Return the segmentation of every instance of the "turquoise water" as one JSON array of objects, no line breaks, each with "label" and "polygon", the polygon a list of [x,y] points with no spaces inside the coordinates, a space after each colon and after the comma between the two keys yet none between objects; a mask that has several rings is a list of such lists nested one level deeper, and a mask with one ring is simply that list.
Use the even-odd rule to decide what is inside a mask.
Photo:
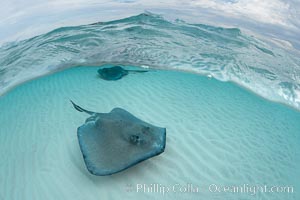
[{"label": "turquoise water", "polygon": [[[219,81],[215,79],[188,73],[164,70],[152,70],[146,73],[131,74],[118,81],[104,81],[97,76],[98,67],[83,66],[70,69],[30,81],[15,88],[0,98],[0,145],[2,162],[0,164],[0,199],[106,199],[130,198],[145,199],[268,199],[299,199],[300,161],[299,148],[300,134],[300,113],[286,106],[266,100],[232,83]],[[108,112],[115,107],[124,108],[138,117],[150,123],[167,128],[167,140],[166,149],[164,153],[125,171],[108,177],[97,177],[89,174],[85,167],[76,136],[76,130],[88,116],[83,113],[76,112],[70,103],[70,98],[86,109],[102,112]],[[275,193],[259,192],[255,194],[247,193],[210,192],[208,188],[212,184],[227,186],[247,184],[251,185],[286,186],[293,187],[294,193]],[[199,187],[199,192],[170,192],[164,195],[158,192],[146,192],[136,191],[136,184],[160,184],[169,188],[176,184],[186,185],[190,184]],[[128,191],[128,185],[133,186],[133,190]]]},{"label": "turquoise water", "polygon": [[[10,43],[0,46],[0,155],[3,159],[0,163],[0,199],[122,199],[136,198],[141,199],[285,199],[299,200],[300,136],[300,60],[297,52],[293,52],[286,46],[279,46],[247,34],[236,28],[227,28],[210,26],[203,24],[190,24],[181,20],[169,21],[160,16],[150,13],[144,13],[139,15],[114,21],[62,28],[25,40]],[[127,110],[136,116],[154,125],[167,128],[167,145],[164,153],[116,175],[105,177],[97,177],[89,174],[85,167],[76,136],[76,130],[88,116],[83,113],[76,112],[70,103],[70,99],[86,109],[101,112],[108,112],[117,106]],[[98,67],[103,64],[122,65],[129,69],[149,69],[148,73],[130,74],[119,81],[103,81],[97,74]],[[262,192],[213,192],[208,189],[215,185],[222,187],[237,186],[266,186],[268,191]],[[169,191],[163,195],[160,191],[142,191],[137,189],[143,183],[149,188],[156,184],[161,188],[171,188],[176,185],[176,191]],[[269,192],[271,186],[292,188],[294,192]],[[179,191],[179,186],[192,186],[193,191]],[[32,80],[40,76],[44,77]]]},{"label": "turquoise water", "polygon": [[153,68],[160,68],[185,71],[190,71],[204,75],[212,76],[219,80],[235,82],[268,99],[285,103],[299,110],[300,102],[300,64],[299,55],[289,51],[287,45],[283,48],[257,39],[253,36],[245,34],[236,28],[226,28],[210,26],[202,24],[190,24],[181,20],[169,21],[160,16],[148,12],[140,15],[114,21],[98,23],[87,25],[60,28],[24,41],[14,42],[0,47],[0,95],[18,84],[30,79],[66,68],[81,65],[93,65],[98,66],[105,63],[143,65]]}]

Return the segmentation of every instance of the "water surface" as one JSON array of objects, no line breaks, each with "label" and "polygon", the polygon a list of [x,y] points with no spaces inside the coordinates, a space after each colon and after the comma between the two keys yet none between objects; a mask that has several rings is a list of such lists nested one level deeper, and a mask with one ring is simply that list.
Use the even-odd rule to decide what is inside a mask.
[{"label": "water surface", "polygon": [[30,79],[66,68],[81,65],[99,65],[103,63],[142,65],[152,68],[160,68],[193,72],[199,74],[212,76],[219,80],[235,82],[270,100],[281,102],[298,109],[300,105],[300,61],[298,56],[287,50],[244,33],[240,29],[219,27],[200,24],[190,24],[180,20],[174,21],[169,21],[160,16],[150,13],[144,13],[139,15],[114,21],[97,23],[86,25],[60,28],[47,33],[23,41],[11,43],[0,47],[0,95],[18,84]]}]

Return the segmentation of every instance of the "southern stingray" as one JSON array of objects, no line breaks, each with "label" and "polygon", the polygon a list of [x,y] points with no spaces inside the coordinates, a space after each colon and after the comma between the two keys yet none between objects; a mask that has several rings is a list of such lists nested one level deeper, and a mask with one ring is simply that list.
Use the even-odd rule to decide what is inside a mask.
[{"label": "southern stingray", "polygon": [[122,108],[115,108],[108,113],[98,113],[86,110],[77,105],[71,101],[75,109],[81,112],[84,112],[90,115],[86,120],[84,124],[77,129],[77,134],[80,147],[86,167],[90,173],[101,176],[113,174],[124,170],[141,162],[164,152],[166,140],[166,129],[152,125],[139,119]]},{"label": "southern stingray", "polygon": [[106,80],[118,80],[129,74],[131,72],[136,73],[140,73],[149,72],[146,70],[127,70],[119,66],[112,66],[114,67],[104,68],[100,68],[98,71],[99,76],[103,79]]}]

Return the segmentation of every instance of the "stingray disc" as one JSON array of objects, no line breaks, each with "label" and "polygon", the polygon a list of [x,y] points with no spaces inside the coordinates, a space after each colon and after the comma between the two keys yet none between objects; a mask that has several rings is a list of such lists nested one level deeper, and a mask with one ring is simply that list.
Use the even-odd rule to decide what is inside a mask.
[{"label": "stingray disc", "polygon": [[128,73],[128,71],[119,66],[113,66],[115,67],[106,68],[102,68],[98,70],[98,73],[102,79],[107,80],[118,80],[122,78],[122,77],[127,75]]},{"label": "stingray disc", "polygon": [[82,112],[87,112],[92,115],[86,121],[83,125],[78,128],[77,133],[81,151],[87,168],[91,174],[102,176],[113,174],[124,170],[141,162],[164,152],[166,140],[166,129],[164,128],[154,126],[137,118],[125,110],[120,108],[114,108],[110,113],[95,113],[85,110],[74,104],[73,104],[76,109]]}]

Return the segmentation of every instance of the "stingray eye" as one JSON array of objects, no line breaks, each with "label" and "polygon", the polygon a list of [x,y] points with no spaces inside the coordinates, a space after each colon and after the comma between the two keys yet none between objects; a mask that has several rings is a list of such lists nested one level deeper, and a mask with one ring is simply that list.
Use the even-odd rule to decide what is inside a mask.
[{"label": "stingray eye", "polygon": [[130,143],[134,144],[138,144],[140,140],[140,137],[137,135],[131,135],[130,138]]},{"label": "stingray eye", "polygon": [[150,127],[148,126],[146,126],[142,128],[142,133],[147,134],[150,132]]}]

